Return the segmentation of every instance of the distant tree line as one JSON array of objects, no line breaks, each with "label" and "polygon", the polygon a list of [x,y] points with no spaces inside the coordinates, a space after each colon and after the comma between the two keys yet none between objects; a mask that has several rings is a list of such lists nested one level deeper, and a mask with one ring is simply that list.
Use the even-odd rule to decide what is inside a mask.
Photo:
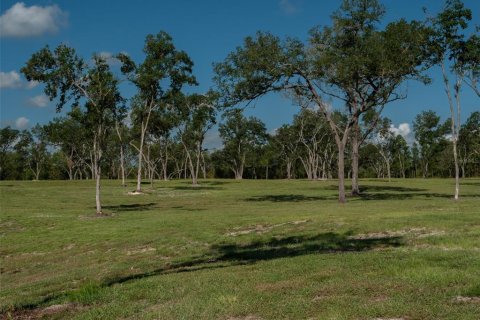
[{"label": "distant tree line", "polygon": [[[337,160],[334,139],[319,111],[305,108],[295,115],[292,123],[284,125],[269,134],[264,123],[255,117],[245,117],[239,109],[227,110],[219,126],[220,135],[224,146],[213,151],[203,148],[204,132],[209,129],[207,125],[198,130],[189,132],[183,123],[162,140],[154,135],[149,135],[145,141],[144,163],[141,178],[148,181],[178,179],[191,179],[197,184],[199,178],[271,179],[335,179]],[[0,179],[5,180],[38,180],[55,179],[78,180],[94,178],[92,146],[87,131],[71,112],[65,117],[57,118],[45,125],[37,125],[30,130],[18,130],[7,127],[1,129],[0,156]],[[382,117],[379,125],[365,140],[359,150],[359,177],[364,178],[411,178],[454,177],[455,171],[452,153],[452,144],[449,121],[441,122],[439,117],[433,110],[420,112],[414,119],[411,144],[401,135],[391,130],[391,120]],[[109,135],[101,170],[103,179],[118,179],[120,184],[125,184],[125,179],[137,178],[138,169],[138,148],[135,144],[136,127],[123,125]],[[461,126],[458,145],[461,177],[480,177],[480,112],[474,111]],[[351,160],[347,162],[347,178],[351,178]],[[346,158],[351,159],[352,148],[348,145]],[[196,140],[189,135],[196,135],[203,136]],[[208,123],[214,123],[214,118],[210,117]]]},{"label": "distant tree line", "polygon": [[[201,177],[269,179],[276,178],[338,179],[339,202],[345,202],[345,179],[351,179],[351,195],[360,193],[359,178],[456,177],[455,200],[459,194],[459,178],[480,175],[480,113],[474,111],[462,124],[461,99],[462,88],[472,89],[477,96],[480,71],[480,38],[477,31],[467,37],[464,33],[473,14],[458,0],[447,0],[442,12],[424,21],[397,20],[380,27],[386,9],[376,0],[344,0],[339,9],[333,13],[331,25],[312,29],[307,42],[292,38],[283,39],[262,31],[248,38],[221,62],[214,65],[214,89],[201,93],[186,93],[198,84],[193,72],[193,62],[186,52],[176,48],[170,35],[164,32],[145,37],[143,61],[135,61],[123,52],[115,57],[121,66],[117,70],[100,55],[94,54],[90,60],[79,57],[73,48],[61,44],[55,49],[46,47],[33,54],[21,71],[27,79],[42,82],[46,96],[56,103],[58,112],[66,106],[72,107],[66,115],[28,130],[19,131],[6,126],[1,132],[0,179],[95,179],[97,213],[102,214],[100,195],[101,178],[119,179],[124,186],[127,178],[136,178],[136,193],[142,193],[142,180],[190,179],[195,186]],[[422,111],[413,121],[414,141],[409,141],[391,131],[391,121],[381,114],[391,102],[407,97],[401,86],[410,79],[428,84],[431,80],[425,72],[435,66],[441,69],[452,118],[443,123],[434,111]],[[281,92],[301,107],[294,120],[269,134],[260,118],[245,117],[242,111],[244,106],[270,92]],[[220,118],[219,134],[224,146],[217,150],[206,150],[204,145],[208,130],[213,128]],[[128,99],[120,94],[119,81],[126,81],[136,88],[136,94]],[[332,108],[332,101],[341,108]]]}]

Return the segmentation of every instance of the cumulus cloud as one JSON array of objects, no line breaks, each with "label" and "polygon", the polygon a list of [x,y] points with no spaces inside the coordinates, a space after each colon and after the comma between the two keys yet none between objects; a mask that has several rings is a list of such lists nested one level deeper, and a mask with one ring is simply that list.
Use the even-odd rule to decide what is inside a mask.
[{"label": "cumulus cloud", "polygon": [[106,63],[112,66],[113,65],[121,64],[120,63],[120,61],[110,52],[106,51],[102,51],[97,54],[99,56],[106,61]]},{"label": "cumulus cloud", "polygon": [[30,98],[28,99],[28,103],[33,106],[42,108],[47,106],[49,102],[49,98],[45,95],[41,94]]},{"label": "cumulus cloud", "polygon": [[391,124],[390,128],[390,132],[391,132],[395,135],[400,135],[406,140],[408,144],[413,144],[414,140],[414,139],[412,135],[412,131],[409,123],[400,123],[397,128],[394,124]]},{"label": "cumulus cloud", "polygon": [[20,74],[15,71],[11,71],[9,72],[0,72],[0,88],[16,88],[20,87],[22,83],[21,82]]},{"label": "cumulus cloud", "polygon": [[397,127],[396,128],[394,124],[391,124],[390,129],[390,131],[396,135],[400,135],[404,137],[404,138],[407,136],[411,133],[411,129],[409,123],[402,123]]},{"label": "cumulus cloud", "polygon": [[24,130],[24,129],[28,128],[29,123],[29,119],[28,119],[25,117],[20,117],[15,120],[15,127],[20,130]]},{"label": "cumulus cloud", "polygon": [[298,13],[300,10],[300,4],[298,0],[280,0],[279,2],[279,6],[281,10],[284,14],[291,15]]},{"label": "cumulus cloud", "polygon": [[33,81],[29,81],[26,86],[27,89],[32,89],[38,86],[39,84],[39,82],[35,80],[31,80]]},{"label": "cumulus cloud", "polygon": [[0,36],[18,38],[39,36],[48,33],[56,33],[60,27],[66,24],[67,18],[67,14],[56,5],[46,6],[44,7],[35,5],[28,7],[22,2],[17,2],[0,17]]}]

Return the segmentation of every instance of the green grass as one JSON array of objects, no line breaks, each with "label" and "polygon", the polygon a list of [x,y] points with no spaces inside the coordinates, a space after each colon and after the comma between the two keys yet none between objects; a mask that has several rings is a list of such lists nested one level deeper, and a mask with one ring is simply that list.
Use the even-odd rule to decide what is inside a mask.
[{"label": "green grass", "polygon": [[0,309],[6,318],[32,316],[49,318],[102,319],[372,319],[380,318],[427,319],[480,319],[480,303],[474,299],[458,301],[457,297],[480,297],[480,179],[463,179],[461,188],[462,198],[457,202],[452,200],[453,180],[377,180],[361,180],[364,196],[350,199],[346,205],[337,204],[335,181],[258,181],[208,180],[195,189],[186,181],[157,182],[153,190],[146,184],[147,195],[126,195],[135,188],[132,181],[127,189],[119,186],[119,181],[104,181],[102,192],[104,208],[110,217],[95,217],[93,181],[0,182],[1,223]]}]

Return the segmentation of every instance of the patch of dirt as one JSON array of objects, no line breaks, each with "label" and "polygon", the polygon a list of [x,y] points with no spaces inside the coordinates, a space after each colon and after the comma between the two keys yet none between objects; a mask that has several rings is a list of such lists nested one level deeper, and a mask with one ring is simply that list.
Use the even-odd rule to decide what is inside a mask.
[{"label": "patch of dirt", "polygon": [[444,251],[471,251],[480,252],[480,248],[475,247],[471,248],[467,248],[456,246],[452,246],[450,247],[438,245],[424,244],[418,244],[413,246],[416,249],[436,249]]},{"label": "patch of dirt", "polygon": [[74,248],[76,246],[74,245],[76,244],[73,243],[69,244],[63,247],[62,249],[65,250],[70,250]]},{"label": "patch of dirt", "polygon": [[313,302],[320,301],[328,297],[325,296],[319,295],[318,295],[316,296],[312,299]]},{"label": "patch of dirt", "polygon": [[127,253],[127,255],[131,255],[144,253],[149,252],[156,251],[156,248],[151,247],[147,246],[148,247],[143,247],[132,250],[128,250]]},{"label": "patch of dirt", "polygon": [[388,297],[386,296],[380,295],[382,296],[376,296],[371,299],[369,299],[373,302],[383,302],[388,300]]},{"label": "patch of dirt", "polygon": [[65,304],[58,304],[49,306],[44,308],[28,309],[19,310],[8,312],[1,315],[1,319],[30,320],[34,320],[38,319],[49,318],[63,312],[72,311],[82,308],[78,305],[73,303],[67,303]]},{"label": "patch of dirt", "polygon": [[429,230],[426,228],[408,228],[410,229],[405,229],[393,231],[389,230],[384,231],[375,233],[375,232],[371,233],[359,234],[349,237],[349,239],[359,240],[387,238],[403,236],[407,235],[411,235],[417,238],[423,238],[431,236],[436,236],[445,234],[445,231],[439,230]]},{"label": "patch of dirt", "polygon": [[469,297],[465,296],[458,296],[454,298],[455,303],[456,302],[467,303],[480,303],[480,297],[476,296]]},{"label": "patch of dirt", "polygon": [[311,220],[297,220],[299,221],[294,221],[283,223],[271,225],[258,225],[252,226],[245,228],[235,228],[233,229],[237,231],[233,231],[225,234],[227,236],[231,236],[235,237],[236,236],[248,234],[253,233],[261,234],[266,233],[272,230],[272,229],[288,225],[297,225],[306,223],[310,221]]},{"label": "patch of dirt", "polygon": [[146,194],[144,192],[132,191],[133,192],[129,192],[126,194],[131,195],[142,195]]}]

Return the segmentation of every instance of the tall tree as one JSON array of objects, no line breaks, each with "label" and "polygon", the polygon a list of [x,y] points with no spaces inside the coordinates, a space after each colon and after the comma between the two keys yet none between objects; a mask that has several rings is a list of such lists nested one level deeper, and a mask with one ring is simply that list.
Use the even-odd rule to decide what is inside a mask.
[{"label": "tall tree", "polygon": [[145,55],[144,62],[137,64],[126,54],[122,54],[118,55],[118,59],[122,62],[121,70],[133,84],[137,87],[138,91],[134,106],[136,110],[136,120],[139,127],[138,159],[137,180],[136,192],[142,192],[141,187],[143,154],[143,150],[147,134],[151,128],[150,123],[153,114],[160,109],[170,107],[172,99],[179,93],[184,85],[196,85],[195,77],[192,74],[193,63],[187,53],[179,50],[174,46],[172,37],[163,31],[155,35],[147,35],[143,51]]},{"label": "tall tree", "polygon": [[[250,101],[272,91],[293,90],[296,95],[317,106],[329,125],[337,147],[339,202],[345,202],[345,150],[351,130],[363,113],[386,104],[400,97],[398,90],[400,86],[406,79],[420,77],[421,66],[424,60],[424,49],[425,32],[420,23],[401,21],[389,24],[384,31],[378,31],[378,23],[384,11],[376,0],[345,0],[339,11],[333,17],[333,26],[312,30],[308,47],[296,39],[289,39],[284,42],[269,33],[257,33],[256,38],[246,37],[243,46],[228,55],[224,62],[215,66],[216,75],[215,79],[222,92],[226,105],[232,105],[246,101]],[[344,126],[335,121],[331,106],[326,102],[325,95],[344,102],[348,117]]]},{"label": "tall tree", "polygon": [[[476,35],[465,41],[465,35],[461,32],[466,29],[468,25],[468,21],[472,19],[472,15],[471,10],[464,7],[463,3],[459,0],[447,0],[444,10],[432,19],[432,26],[433,32],[431,38],[431,50],[433,63],[439,65],[442,71],[444,85],[449,104],[451,125],[450,131],[453,149],[453,154],[455,169],[455,186],[454,199],[459,200],[460,186],[459,180],[460,176],[457,145],[461,126],[461,101],[460,97],[462,86],[468,75],[472,75],[471,87],[476,89],[476,79],[479,69],[480,38]],[[453,88],[450,82],[449,72],[449,63],[453,78]]]},{"label": "tall tree", "polygon": [[116,118],[125,113],[121,103],[122,99],[118,90],[118,81],[110,70],[108,63],[99,55],[94,55],[90,65],[77,55],[74,49],[65,45],[61,45],[52,51],[48,46],[33,54],[21,71],[29,81],[35,80],[45,84],[44,92],[52,100],[57,98],[57,111],[61,110],[68,102],[73,101],[73,106],[78,107],[82,101],[84,110],[82,114],[82,122],[89,130],[92,141],[93,165],[96,183],[96,213],[102,215],[102,209],[100,195],[101,165],[103,153],[108,135]]}]

